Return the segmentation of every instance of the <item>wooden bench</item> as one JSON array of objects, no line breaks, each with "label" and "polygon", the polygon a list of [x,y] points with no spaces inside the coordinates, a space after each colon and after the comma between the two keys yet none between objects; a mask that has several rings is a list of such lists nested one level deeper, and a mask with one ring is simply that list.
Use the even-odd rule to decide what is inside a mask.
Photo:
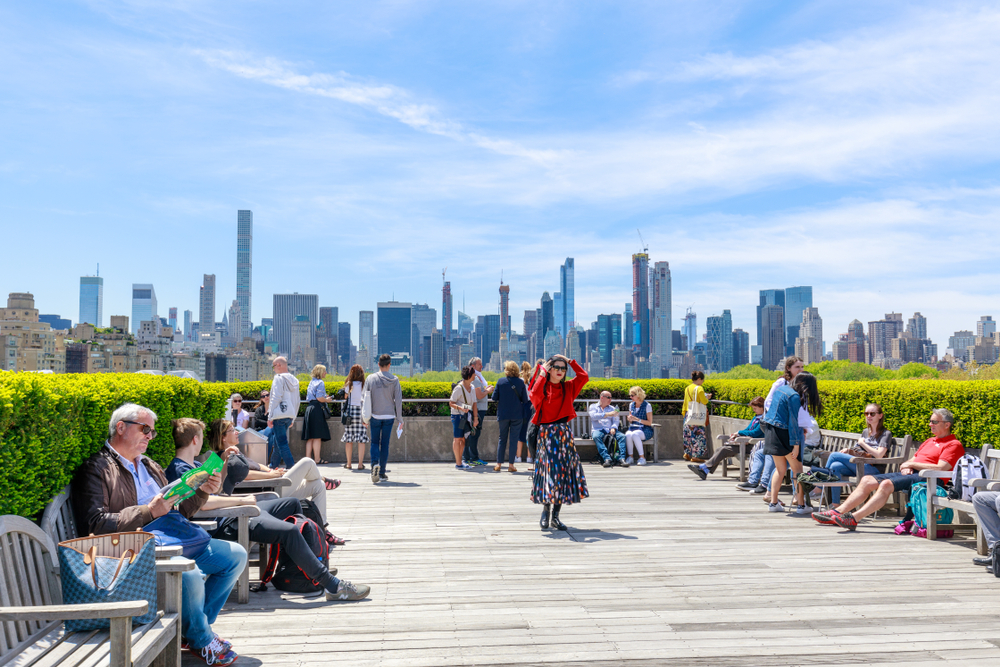
[{"label": "wooden bench", "polygon": [[719,442],[719,447],[728,446],[737,448],[735,454],[729,457],[725,457],[721,462],[723,477],[728,477],[729,460],[734,458],[738,460],[739,464],[739,481],[743,482],[747,481],[749,471],[747,466],[748,454],[755,447],[757,443],[762,442],[763,438],[753,438],[746,436],[737,436],[732,442],[728,441],[732,434],[720,434],[715,437]]},{"label": "wooden bench", "polygon": [[[70,488],[68,485],[45,506],[40,524],[41,529],[55,544],[64,541],[80,537],[70,503]],[[249,532],[248,521],[251,516],[259,516],[259,508],[247,506],[209,512],[198,512],[192,520],[207,530],[214,530],[217,526],[216,518],[238,517],[238,541],[249,553]],[[241,575],[236,587],[238,601],[245,604],[249,602],[249,563]],[[182,549],[178,547],[156,547],[157,561],[181,555]]]},{"label": "wooden bench", "polygon": [[[570,422],[574,439],[574,444],[579,451],[581,446],[589,453],[592,449],[593,455],[588,458],[581,453],[581,460],[589,460],[597,458],[597,447],[591,436],[592,431],[590,415],[584,411],[577,411],[574,419]],[[660,425],[653,422],[653,438],[643,442],[644,452],[648,454],[652,452],[651,460],[655,463],[659,460],[658,451],[658,434]],[[626,410],[619,413],[620,432],[624,434],[628,429],[627,415],[630,413]]]},{"label": "wooden bench", "polygon": [[[849,460],[856,467],[856,475],[846,480],[814,483],[814,487],[822,489],[820,504],[825,507],[829,505],[829,489],[838,487],[842,488],[842,495],[851,487],[855,487],[865,475],[864,464],[870,464],[885,472],[897,472],[900,464],[909,459],[912,446],[912,437],[908,435],[901,437],[894,437],[885,457],[878,459],[853,457]],[[827,456],[821,456],[825,465],[829,454],[854,445],[861,436],[857,434],[833,431],[822,433],[821,449]],[[909,495],[905,492],[894,492],[891,505],[896,508],[897,514],[901,515],[906,503],[905,498]]]},{"label": "wooden bench", "polygon": [[[157,561],[157,573],[166,580],[158,594],[159,615],[153,622],[133,628],[132,617],[148,612],[147,601],[62,605],[58,558],[55,544],[42,529],[23,517],[9,515],[0,517],[0,658],[0,664],[63,666],[79,665],[121,667],[145,667],[152,664],[165,667],[180,667],[182,572],[193,569],[196,565],[188,559]],[[110,631],[65,632],[62,620],[109,618]]]},{"label": "wooden bench", "polygon": [[[927,539],[932,540],[937,539],[937,531],[942,529],[953,530],[966,530],[971,529],[975,531],[977,543],[977,550],[980,555],[985,555],[987,551],[984,534],[978,524],[975,511],[971,501],[966,501],[937,496],[928,492],[927,497],[927,508],[928,514],[926,523]],[[977,454],[986,467],[988,479],[979,481],[975,486],[985,489],[989,482],[1000,476],[1000,451],[993,449],[991,444],[984,444]],[[972,524],[964,523],[938,524],[936,520],[936,512],[937,508],[950,508],[954,511],[970,515],[975,519]],[[940,479],[952,477],[953,471],[923,470],[918,474],[926,479],[929,486]]]}]

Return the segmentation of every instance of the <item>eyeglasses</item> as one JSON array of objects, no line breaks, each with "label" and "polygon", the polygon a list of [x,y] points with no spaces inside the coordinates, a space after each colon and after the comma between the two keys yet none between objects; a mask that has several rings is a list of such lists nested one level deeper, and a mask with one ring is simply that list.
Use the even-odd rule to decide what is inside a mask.
[{"label": "eyeglasses", "polygon": [[883,413],[877,412],[864,412],[865,416],[876,416],[881,414]]},{"label": "eyeglasses", "polygon": [[140,426],[143,435],[150,435],[150,439],[154,439],[157,435],[157,431],[149,426],[145,424],[138,422],[126,420],[122,420],[123,424],[124,423]]},{"label": "eyeglasses", "polygon": [[236,404],[240,404],[243,402],[240,400],[235,400],[231,402],[235,405]]},{"label": "eyeglasses", "polygon": [[938,420],[933,419],[929,420],[929,422],[930,424],[935,425],[942,423],[943,420]]}]

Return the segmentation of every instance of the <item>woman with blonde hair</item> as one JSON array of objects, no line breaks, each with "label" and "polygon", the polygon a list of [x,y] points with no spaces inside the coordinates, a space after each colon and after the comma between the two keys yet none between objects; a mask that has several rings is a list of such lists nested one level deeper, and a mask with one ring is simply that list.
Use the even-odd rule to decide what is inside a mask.
[{"label": "woman with blonde hair", "polygon": [[499,431],[499,438],[496,463],[494,470],[498,473],[502,468],[504,456],[504,450],[508,448],[508,472],[517,472],[515,465],[515,446],[516,440],[521,431],[521,424],[523,417],[525,402],[530,404],[524,383],[519,376],[520,369],[515,361],[506,361],[504,368],[505,376],[496,382],[496,388],[493,394],[497,403],[497,415]]},{"label": "woman with blonde hair", "polygon": [[[534,408],[529,400],[523,407],[522,414],[522,423],[518,437],[516,463],[522,462],[522,452],[526,446],[528,429],[534,412]],[[527,389],[527,384],[531,377],[532,371],[532,366],[525,360],[521,365],[520,377]],[[528,452],[528,463],[531,464],[532,460],[530,452]]]},{"label": "woman with blonde hair", "polygon": [[330,464],[321,458],[321,442],[329,441],[331,436],[327,422],[327,410],[324,405],[334,400],[328,396],[323,379],[327,374],[325,365],[318,364],[313,367],[311,374],[312,378],[308,386],[306,397],[308,404],[304,414],[301,439],[306,442],[306,457],[311,458],[318,464]]},{"label": "woman with blonde hair", "polygon": [[627,467],[634,462],[632,454],[634,448],[638,454],[639,458],[637,464],[641,466],[646,465],[646,460],[644,456],[643,441],[653,438],[652,419],[652,406],[645,400],[646,394],[640,386],[632,386],[629,391],[629,395],[632,400],[629,406],[629,414],[627,418],[629,425],[628,430],[625,434],[626,446],[628,457],[623,465]]},{"label": "woman with blonde hair", "polygon": [[363,368],[356,363],[350,369],[343,388],[344,399],[343,410],[346,414],[348,420],[341,440],[345,447],[346,462],[343,467],[352,470],[352,463],[353,445],[357,443],[358,461],[358,470],[366,469],[363,463],[365,452],[365,446],[369,441],[368,426],[362,421],[362,399],[365,376]]}]

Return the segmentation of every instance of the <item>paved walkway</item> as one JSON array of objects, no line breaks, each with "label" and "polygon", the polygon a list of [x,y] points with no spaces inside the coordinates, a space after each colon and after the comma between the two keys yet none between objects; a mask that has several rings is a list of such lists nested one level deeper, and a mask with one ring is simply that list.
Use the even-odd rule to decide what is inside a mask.
[{"label": "paved walkway", "polygon": [[[948,660],[967,665],[1000,665],[1000,581],[969,562],[974,553],[967,545],[892,535],[893,522],[864,523],[855,534],[816,525],[809,518],[767,513],[761,498],[735,491],[732,479],[696,480],[680,461],[624,470],[584,464],[592,497],[562,512],[570,532],[539,531],[537,508],[529,502],[530,474],[493,473],[491,466],[463,473],[443,464],[390,464],[390,482],[372,486],[368,474],[328,468],[345,483],[329,495],[331,529],[350,541],[333,551],[331,561],[345,578],[372,585],[372,598],[360,603],[324,603],[276,593],[251,594],[251,605],[229,604],[215,626],[242,654],[240,665],[578,665],[830,665],[849,664],[936,665]],[[185,665],[200,664],[187,656]]]}]

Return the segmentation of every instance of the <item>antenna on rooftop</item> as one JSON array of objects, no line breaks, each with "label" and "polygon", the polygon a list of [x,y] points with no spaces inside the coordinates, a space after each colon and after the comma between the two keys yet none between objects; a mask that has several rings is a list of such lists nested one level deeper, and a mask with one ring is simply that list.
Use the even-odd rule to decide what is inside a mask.
[{"label": "antenna on rooftop", "polygon": [[96,274],[99,278],[99,263],[97,263],[97,272]]},{"label": "antenna on rooftop", "polygon": [[638,228],[637,229],[637,233],[639,236],[643,253],[648,253],[648,246],[645,242]]},{"label": "antenna on rooftop", "polygon": [[503,285],[503,269],[501,269],[501,275],[500,284]]}]

